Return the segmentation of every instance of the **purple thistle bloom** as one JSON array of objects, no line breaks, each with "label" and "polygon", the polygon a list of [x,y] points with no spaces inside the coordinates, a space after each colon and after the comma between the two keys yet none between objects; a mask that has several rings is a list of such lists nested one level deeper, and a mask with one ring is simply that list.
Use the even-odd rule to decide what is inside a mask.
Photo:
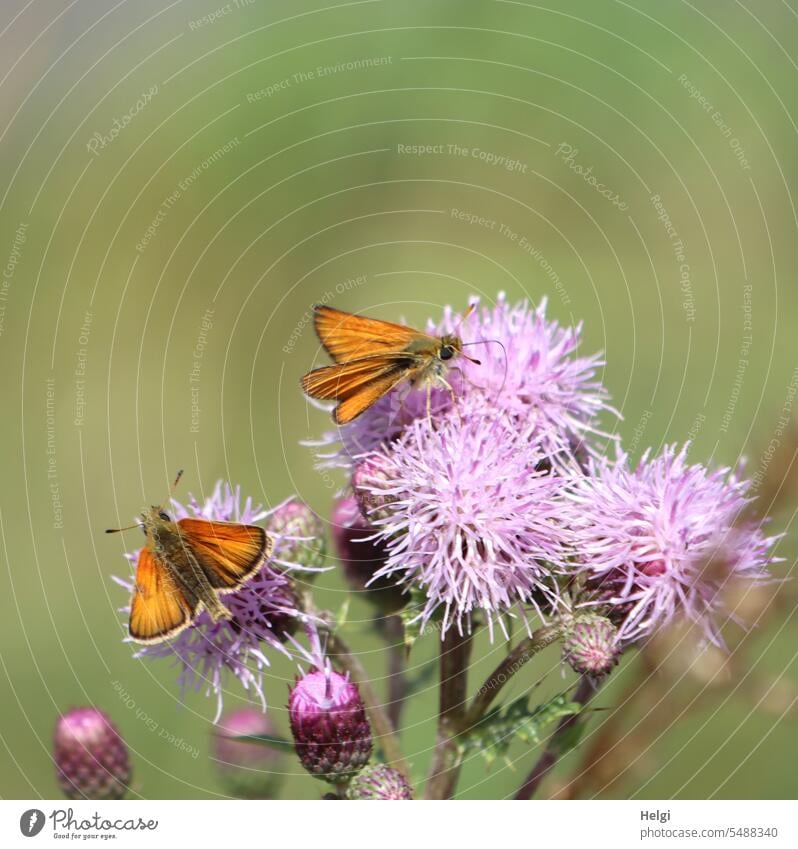
[{"label": "purple thistle bloom", "polygon": [[[534,309],[526,300],[512,306],[501,293],[493,307],[479,306],[466,319],[446,307],[442,322],[429,324],[428,331],[433,334],[456,333],[468,344],[480,342],[468,351],[482,362],[478,365],[459,357],[446,378],[452,383],[459,407],[465,398],[510,418],[525,430],[534,427],[555,461],[557,453],[591,449],[590,440],[596,436],[609,436],[597,428],[596,416],[605,411],[618,415],[609,405],[607,393],[597,376],[604,363],[599,354],[582,357],[575,356],[581,338],[581,325],[563,328],[557,321],[546,319],[546,299]],[[349,467],[359,458],[398,438],[413,421],[426,417],[426,388],[407,392],[406,386],[389,393],[354,421],[323,437],[316,445],[324,450],[320,455],[322,465]],[[432,419],[439,419],[450,414],[452,398],[446,389],[434,388],[432,392]]]},{"label": "purple thistle bloom", "polygon": [[717,619],[721,606],[721,592],[735,577],[755,582],[769,578],[768,566],[775,560],[769,553],[778,537],[765,537],[758,527],[741,524],[748,483],[736,479],[729,469],[708,470],[702,465],[687,465],[687,448],[668,447],[654,460],[646,453],[634,471],[623,453],[614,463],[606,460],[593,461],[587,476],[574,478],[565,503],[573,549],[577,554],[568,571],[585,577],[593,598],[588,604],[610,605],[608,616],[619,626],[619,639],[627,643],[640,640],[680,615],[700,625],[709,641],[721,646]]},{"label": "purple thistle bloom", "polygon": [[375,520],[376,537],[387,545],[388,559],[374,577],[394,576],[407,587],[422,586],[428,598],[419,618],[424,626],[439,608],[443,611],[442,634],[455,623],[459,631],[468,630],[473,611],[484,610],[492,636],[494,618],[516,606],[527,621],[521,606],[530,602],[541,614],[540,605],[548,607],[558,599],[548,564],[563,562],[560,495],[564,479],[540,469],[546,453],[533,434],[500,417],[491,417],[484,408],[466,409],[462,405],[459,414],[445,419],[433,430],[426,419],[416,420],[402,438],[384,451],[386,476],[371,483],[372,496],[385,498],[386,518]]},{"label": "purple thistle bloom", "polygon": [[60,716],[56,725],[54,737],[54,759],[59,786],[66,797],[72,799],[122,799],[127,792],[131,776],[131,770],[127,748],[116,727],[105,713],[93,707],[74,708]]},{"label": "purple thistle bloom", "polygon": [[[238,591],[225,595],[224,602],[233,618],[214,623],[207,611],[203,610],[193,624],[168,641],[139,648],[133,657],[172,658],[180,669],[178,680],[182,690],[205,688],[206,694],[216,696],[217,708],[214,722],[218,721],[223,707],[222,672],[227,668],[237,677],[245,689],[257,695],[265,710],[266,702],[262,687],[263,671],[270,663],[262,647],[267,646],[286,655],[290,655],[283,644],[302,615],[298,609],[291,578],[268,562]],[[173,498],[172,509],[175,520],[190,516],[212,520],[255,524],[267,519],[281,508],[268,512],[248,498],[242,505],[240,489],[219,481],[203,505],[190,496],[187,508]],[[283,540],[277,538],[273,560],[280,558]],[[135,569],[139,550],[125,555]],[[133,582],[116,578],[117,582],[132,592]]]},{"label": "purple thistle bloom", "polygon": [[458,363],[464,374],[463,389],[471,394],[478,393],[487,404],[511,416],[521,425],[536,421],[538,431],[552,453],[566,447],[569,439],[580,445],[593,435],[607,436],[596,428],[595,418],[605,410],[617,414],[608,404],[608,394],[596,375],[605,363],[599,354],[582,357],[574,356],[581,342],[582,325],[563,327],[555,320],[546,318],[547,298],[534,308],[526,301],[511,306],[501,292],[493,308],[478,306],[471,315],[463,320],[447,306],[442,322],[433,329],[437,334],[457,332],[466,343],[477,342],[479,365],[464,360]]},{"label": "purple thistle bloom", "polygon": [[297,678],[295,685],[289,689],[289,719],[297,753],[305,769],[314,776],[333,783],[348,780],[367,763],[372,751],[372,735],[358,687],[347,676],[333,670],[328,661],[322,669],[315,668]]}]

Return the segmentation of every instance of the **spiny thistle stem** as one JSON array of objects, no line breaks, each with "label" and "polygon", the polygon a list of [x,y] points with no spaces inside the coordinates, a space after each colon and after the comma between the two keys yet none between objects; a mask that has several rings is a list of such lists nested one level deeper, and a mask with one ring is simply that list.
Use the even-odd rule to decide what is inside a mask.
[{"label": "spiny thistle stem", "polygon": [[[634,670],[629,676],[628,683],[616,702],[624,710],[615,710],[604,719],[574,776],[568,782],[568,798],[580,798],[595,779],[595,774],[600,770],[604,772],[608,767],[606,761],[621,759],[625,766],[624,754],[620,750],[619,743],[624,739],[623,720],[636,710],[642,709],[647,712],[656,704],[660,697],[658,693],[651,693],[655,670],[645,661],[645,657],[641,652],[636,660]],[[669,705],[669,711],[674,707]]]},{"label": "spiny thistle stem", "polygon": [[493,701],[504,686],[521,667],[537,653],[558,640],[565,631],[565,623],[560,620],[538,629],[529,637],[522,640],[497,666],[478,691],[466,715],[464,726],[468,728],[474,726],[485,714]]},{"label": "spiny thistle stem", "polygon": [[[556,764],[561,753],[560,740],[582,714],[580,712],[562,718],[542,754],[515,795],[515,800],[527,800],[533,797],[542,781]],[[600,684],[583,675],[572,700],[582,706],[586,705],[596,692]]]},{"label": "spiny thistle stem", "polygon": [[407,693],[407,680],[405,666],[406,649],[403,643],[403,627],[401,619],[397,616],[390,616],[385,619],[382,625],[381,630],[386,643],[388,656],[388,716],[395,730],[399,730],[404,702]]},{"label": "spiny thistle stem", "polygon": [[462,730],[466,707],[467,691],[467,673],[471,650],[471,635],[460,636],[455,629],[450,629],[441,642],[439,708],[437,740],[427,779],[425,799],[448,799],[452,797],[459,775],[461,766],[457,750],[456,736]]}]

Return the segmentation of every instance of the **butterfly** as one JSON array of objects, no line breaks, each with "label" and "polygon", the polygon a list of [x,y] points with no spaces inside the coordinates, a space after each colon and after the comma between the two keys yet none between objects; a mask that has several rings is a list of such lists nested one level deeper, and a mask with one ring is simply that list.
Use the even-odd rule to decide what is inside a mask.
[{"label": "butterfly", "polygon": [[[220,599],[220,595],[236,591],[250,578],[254,576],[269,558],[273,549],[273,540],[262,527],[194,518],[183,518],[176,521],[160,506],[152,506],[141,514],[139,523],[130,527],[142,527],[147,540],[139,555],[130,607],[129,634],[134,641],[147,644],[160,643],[177,634],[193,623],[204,608],[215,622],[231,618],[230,612]],[[108,529],[106,534],[128,529]],[[181,472],[173,486],[180,480]]]},{"label": "butterfly", "polygon": [[322,305],[315,305],[314,310],[314,326],[322,345],[334,361],[333,365],[318,368],[303,376],[301,384],[305,393],[318,400],[333,400],[337,402],[332,418],[339,426],[351,422],[400,383],[407,380],[413,388],[427,386],[427,414],[429,419],[431,387],[436,383],[445,386],[454,397],[453,390],[445,376],[455,358],[461,356],[479,366],[480,361],[463,354],[464,344],[458,335],[450,334],[436,337],[402,325],[355,315]]}]

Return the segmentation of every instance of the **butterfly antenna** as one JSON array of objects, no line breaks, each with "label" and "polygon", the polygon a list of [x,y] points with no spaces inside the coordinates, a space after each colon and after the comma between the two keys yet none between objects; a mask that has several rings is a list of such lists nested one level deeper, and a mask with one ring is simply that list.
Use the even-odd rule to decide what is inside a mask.
[{"label": "butterfly antenna", "polygon": [[182,478],[184,471],[182,468],[177,473],[177,474],[170,488],[166,503],[171,503],[174,495],[175,490]]},{"label": "butterfly antenna", "polygon": [[468,320],[475,310],[477,305],[476,302],[472,302],[462,314],[458,314],[453,326],[453,332],[458,333],[461,326],[464,321]]},{"label": "butterfly antenna", "polygon": [[[463,322],[468,320],[475,310],[477,305],[476,301],[472,301],[464,312],[458,315],[453,326],[453,331],[459,335],[460,328]],[[461,356],[476,365],[481,365],[481,361],[471,357],[460,351]],[[465,347],[466,344],[475,344],[473,343],[461,343],[461,347]]]},{"label": "butterfly antenna", "polygon": [[[490,339],[488,340],[478,340],[473,342],[463,343],[463,347],[480,344],[497,344],[502,348],[504,360],[504,370],[502,383],[498,394],[501,394],[505,386],[507,377],[508,363],[507,351],[503,343],[497,339]],[[479,364],[479,361],[466,357],[468,359],[472,362]]]},{"label": "butterfly antenna", "polygon": [[138,523],[133,524],[133,525],[121,528],[113,529],[105,529],[105,533],[109,534],[121,532],[135,528],[141,527]]}]

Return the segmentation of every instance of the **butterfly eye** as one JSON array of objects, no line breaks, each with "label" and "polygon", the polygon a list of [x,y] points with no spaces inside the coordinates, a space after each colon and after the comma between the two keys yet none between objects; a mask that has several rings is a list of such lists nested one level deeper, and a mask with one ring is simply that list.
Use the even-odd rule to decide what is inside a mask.
[{"label": "butterfly eye", "polygon": [[167,522],[171,521],[170,517],[166,512],[162,511],[160,511],[158,515],[161,520]]},{"label": "butterfly eye", "polygon": [[439,354],[440,360],[446,360],[451,359],[454,355],[454,350],[452,346],[447,345],[443,345],[440,350]]}]

